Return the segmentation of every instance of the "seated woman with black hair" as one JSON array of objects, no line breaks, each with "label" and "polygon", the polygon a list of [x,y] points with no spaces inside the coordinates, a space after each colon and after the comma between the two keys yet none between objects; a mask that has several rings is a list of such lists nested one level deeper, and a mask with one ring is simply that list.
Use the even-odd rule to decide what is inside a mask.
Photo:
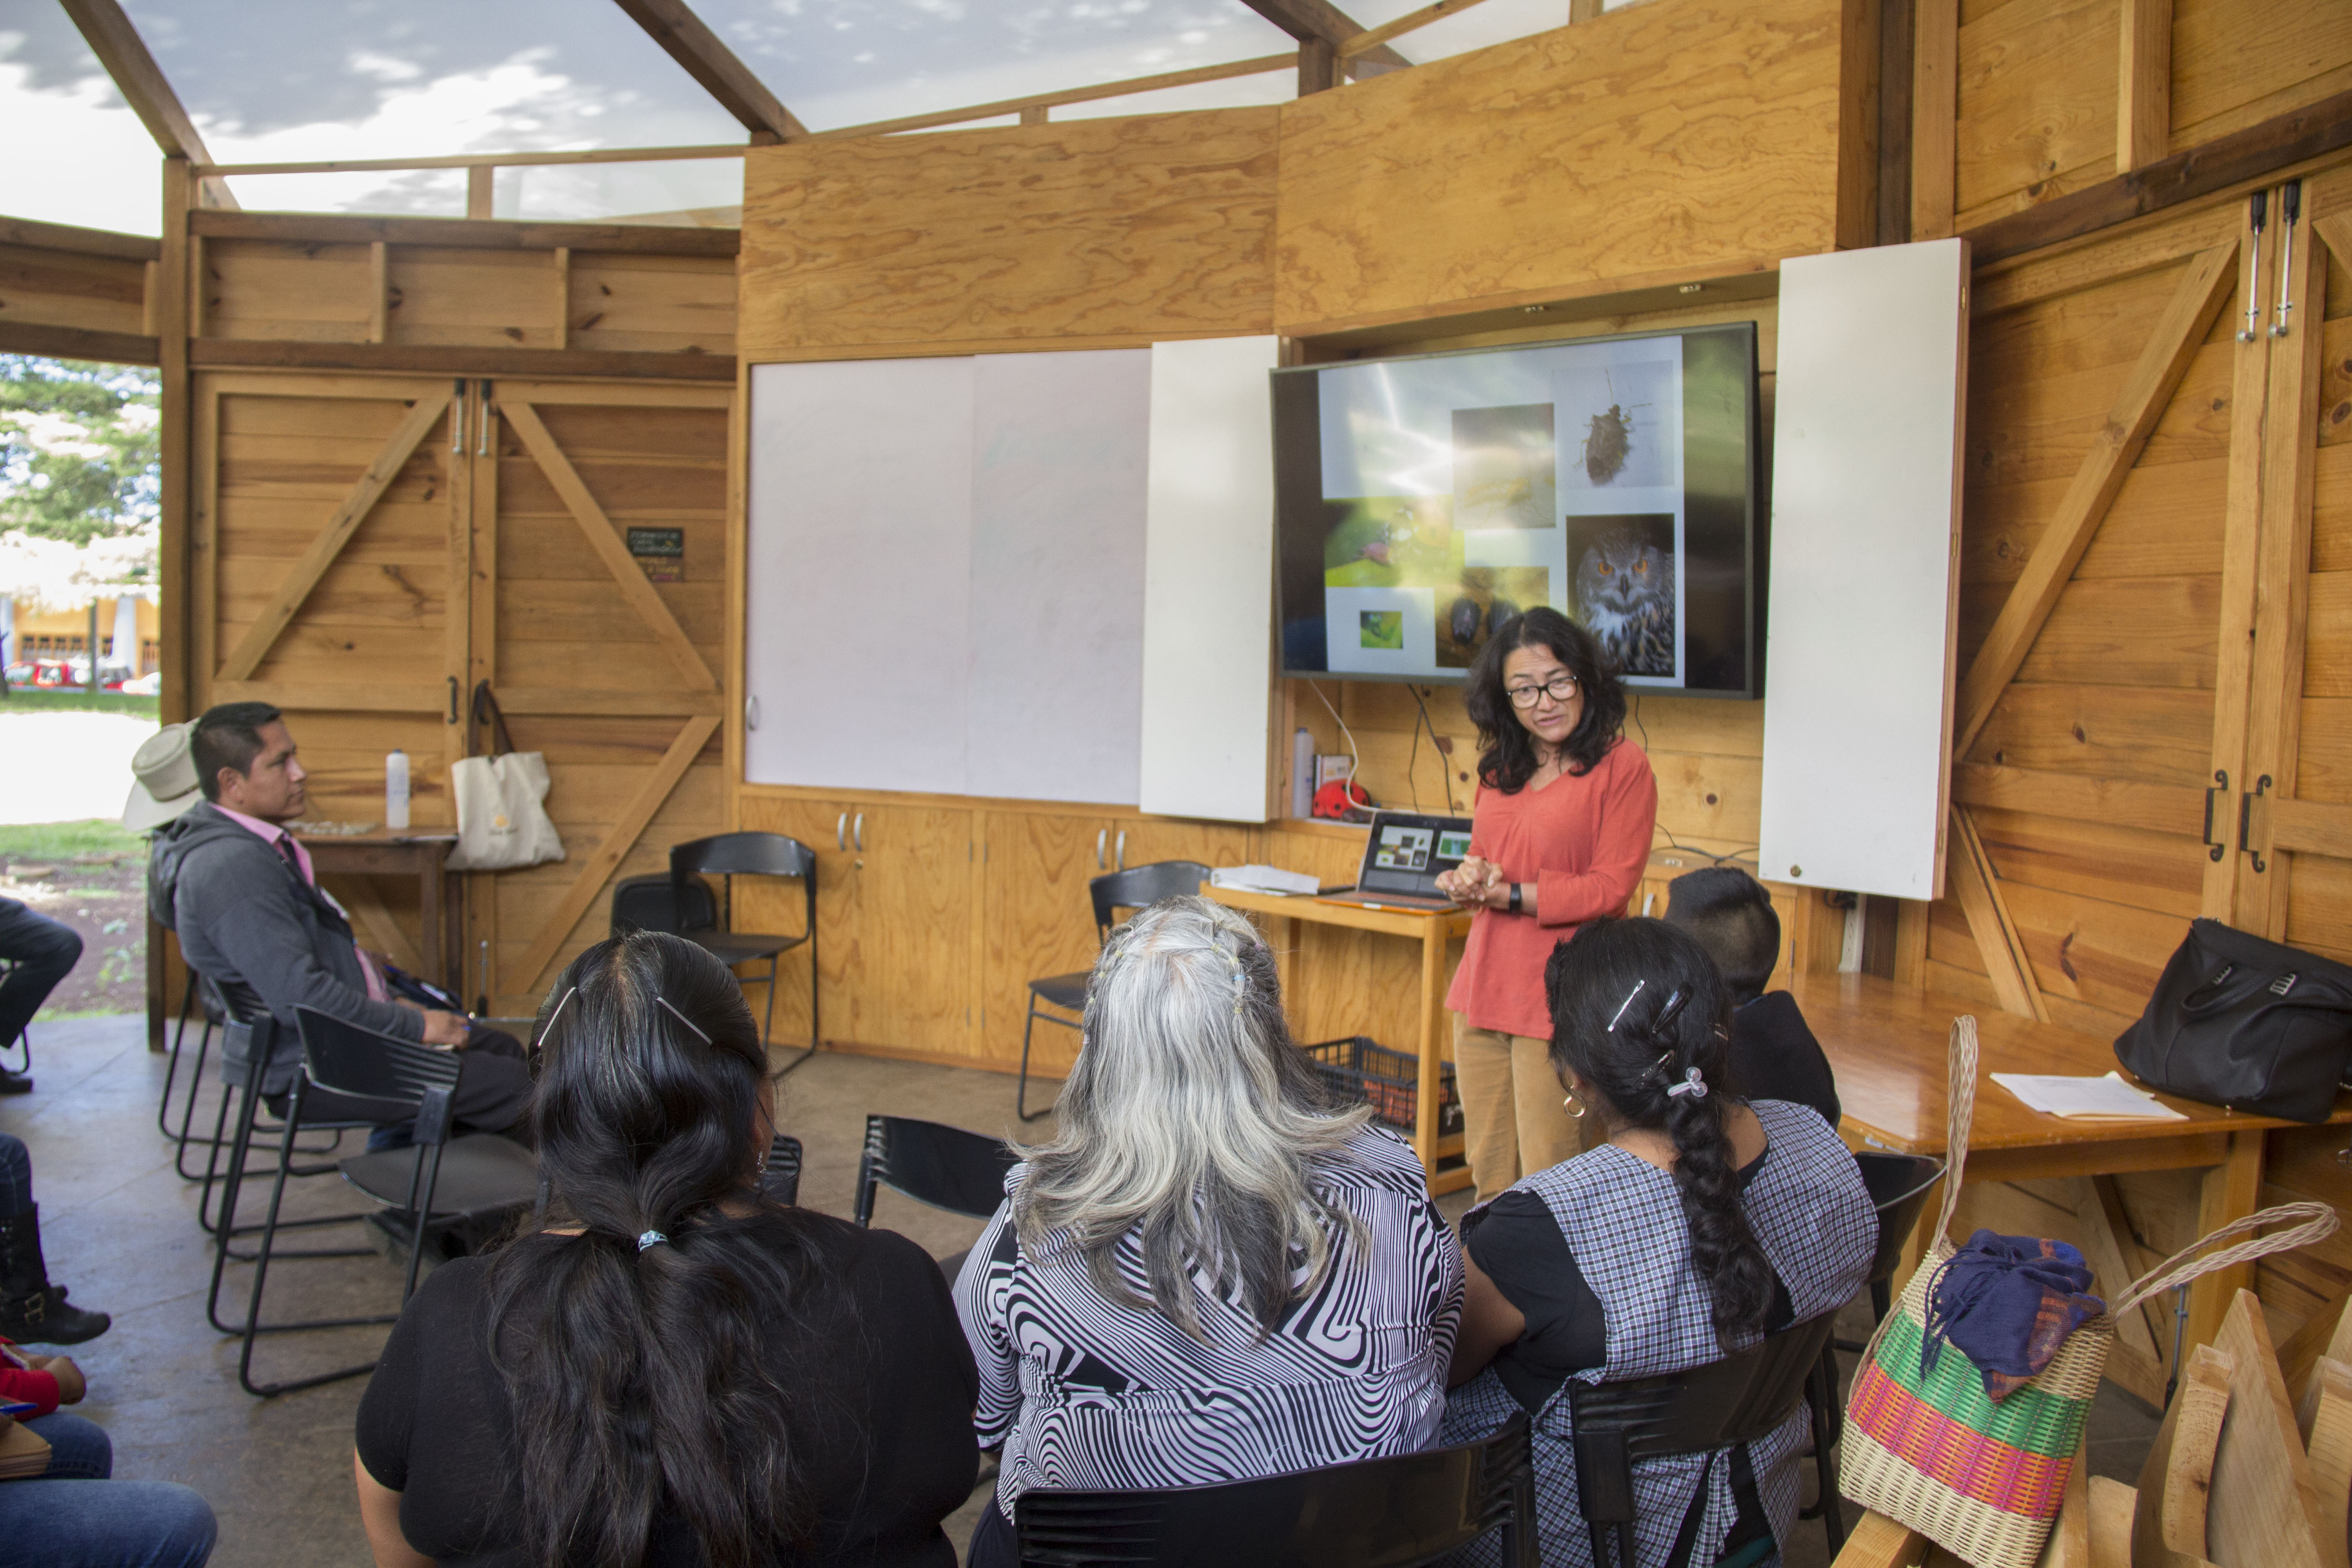
[{"label": "seated woman with black hair", "polygon": [[[1601,1384],[1690,1372],[1843,1305],[1861,1288],[1877,1238],[1874,1214],[1851,1153],[1814,1112],[1782,1101],[1738,1102],[1724,1089],[1729,999],[1712,961],[1689,935],[1655,920],[1598,922],[1553,952],[1545,974],[1554,1025],[1551,1056],[1578,1114],[1599,1118],[1608,1142],[1525,1180],[1462,1222],[1469,1279],[1444,1435],[1449,1443],[1481,1436],[1522,1408],[1533,1421],[1541,1559],[1548,1565],[1592,1563],[1593,1550],[1580,1502],[1570,1384]],[[1635,1563],[1644,1567],[1769,1563],[1794,1524],[1806,1418],[1802,1408],[1761,1437],[1724,1449],[1633,1461]]]},{"label": "seated woman with black hair", "polygon": [[450,1261],[418,1289],[394,1331],[359,1411],[356,1461],[362,1510],[379,1568],[439,1560],[509,1565],[836,1563],[953,1568],[955,1554],[940,1522],[969,1497],[978,1467],[970,1421],[978,1379],[940,1269],[908,1240],[768,1201],[758,1179],[773,1132],[772,1084],[758,1033],[732,974],[700,947],[668,934],[640,932],[596,944],[567,968],[538,1032],[542,1057],[530,1116],[550,1197],[544,1224],[485,1258]]}]

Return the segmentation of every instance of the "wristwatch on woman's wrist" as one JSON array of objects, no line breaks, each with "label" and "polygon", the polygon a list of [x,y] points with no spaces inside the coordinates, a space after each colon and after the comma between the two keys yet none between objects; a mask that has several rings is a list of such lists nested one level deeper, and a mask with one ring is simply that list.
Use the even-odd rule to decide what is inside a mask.
[{"label": "wristwatch on woman's wrist", "polygon": [[1513,914],[1522,913],[1522,889],[1520,884],[1513,882],[1510,887],[1507,909]]}]

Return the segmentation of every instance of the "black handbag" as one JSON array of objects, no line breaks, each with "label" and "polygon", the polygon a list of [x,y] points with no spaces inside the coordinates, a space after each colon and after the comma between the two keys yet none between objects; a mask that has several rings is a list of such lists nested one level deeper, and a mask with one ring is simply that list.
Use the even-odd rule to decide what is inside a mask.
[{"label": "black handbag", "polygon": [[2315,1124],[2328,1119],[2352,1049],[2352,967],[2200,918],[2166,966],[2144,1013],[2116,1042],[2116,1056],[2125,1067],[2153,1088],[2240,1111]]}]

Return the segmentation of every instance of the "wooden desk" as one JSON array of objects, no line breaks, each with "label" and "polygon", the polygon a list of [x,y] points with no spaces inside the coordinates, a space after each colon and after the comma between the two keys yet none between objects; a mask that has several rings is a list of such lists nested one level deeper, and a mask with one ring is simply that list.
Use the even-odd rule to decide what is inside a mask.
[{"label": "wooden desk", "polygon": [[446,860],[457,843],[456,835],[376,832],[362,835],[296,835],[320,876],[397,876],[416,878],[420,891],[421,943],[413,947],[383,902],[371,893],[347,900],[363,942],[386,952],[394,962],[462,997],[461,922],[456,919],[455,875],[446,868]]},{"label": "wooden desk", "polygon": [[[1468,1186],[1473,1179],[1465,1163],[1440,1169],[1441,1160],[1461,1160],[1464,1142],[1460,1134],[1438,1138],[1439,1068],[1444,1041],[1444,999],[1448,980],[1448,942],[1467,934],[1474,916],[1460,909],[1432,912],[1333,903],[1308,897],[1282,897],[1207,885],[1202,891],[1210,899],[1265,919],[1305,921],[1390,935],[1419,942],[1423,957],[1417,1055],[1416,1126],[1409,1141],[1427,1171],[1433,1195]],[[1269,934],[1279,953],[1286,992],[1292,990],[1291,943],[1277,933]]]},{"label": "wooden desk", "polygon": [[[1978,1093],[1963,1182],[2003,1182],[2162,1170],[2205,1169],[2197,1229],[2200,1235],[2257,1209],[2262,1183],[2264,1131],[2300,1124],[2231,1111],[2168,1095],[2158,1097],[2187,1116],[2180,1121],[2102,1121],[2062,1119],[2031,1110],[1990,1079],[1994,1071],[2090,1077],[2121,1070],[2110,1040],[2000,1012],[1988,1005],[1901,990],[1885,981],[1864,975],[1812,973],[1799,976],[1790,987],[1833,1069],[1849,1144],[1907,1153],[1943,1154],[1946,1143],[1948,1033],[1953,1017],[1969,1013],[1977,1017],[1980,1047]],[[2237,1289],[2253,1287],[2253,1267],[2248,1265],[2209,1275],[2191,1288],[2187,1344],[2210,1343]],[[2352,1121],[2352,1105],[2341,1099],[2332,1121]],[[1915,1258],[1927,1245],[1925,1235],[1916,1238]]]}]

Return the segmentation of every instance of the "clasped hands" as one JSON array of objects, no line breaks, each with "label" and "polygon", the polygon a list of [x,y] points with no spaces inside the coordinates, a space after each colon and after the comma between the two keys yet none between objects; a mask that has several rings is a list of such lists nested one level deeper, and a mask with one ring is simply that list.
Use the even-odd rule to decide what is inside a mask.
[{"label": "clasped hands", "polygon": [[1434,879],[1438,889],[1465,908],[1505,909],[1508,906],[1511,884],[1505,879],[1498,866],[1474,855],[1451,870],[1440,873]]}]

